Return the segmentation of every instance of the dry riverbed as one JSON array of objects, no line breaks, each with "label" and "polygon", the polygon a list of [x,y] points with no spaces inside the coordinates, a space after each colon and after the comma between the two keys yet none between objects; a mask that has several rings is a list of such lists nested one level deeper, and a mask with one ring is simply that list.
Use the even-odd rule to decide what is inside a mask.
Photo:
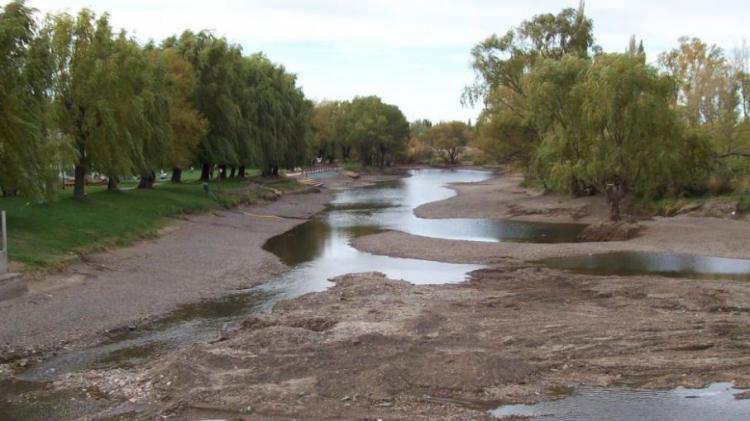
[{"label": "dry riverbed", "polygon": [[[489,265],[463,284],[417,286],[373,273],[342,276],[330,290],[278,303],[271,313],[245,320],[218,343],[201,343],[155,358],[134,369],[106,369],[67,374],[50,387],[61,392],[82,391],[102,398],[101,417],[112,419],[282,419],[490,419],[487,410],[504,403],[536,402],[581,384],[670,388],[678,385],[697,386],[720,381],[735,382],[738,387],[750,387],[750,284],[734,281],[703,281],[647,276],[628,277],[576,275],[545,268],[531,262],[537,258],[614,250],[673,251],[750,258],[750,224],[744,221],[684,217],[647,221],[640,237],[631,241],[601,244],[491,244],[429,239],[400,233],[385,233],[356,239],[355,246],[375,253],[458,262],[477,262]],[[518,217],[544,221],[599,220],[605,207],[593,199],[570,201],[521,189],[516,178],[499,177],[480,184],[458,186],[459,197],[418,208],[418,215],[432,217]],[[248,223],[212,235],[220,237],[258,225]],[[221,280],[239,276],[239,272],[228,270]],[[234,286],[250,284],[256,281],[245,279]],[[165,271],[170,262],[158,264]]]},{"label": "dry riverbed", "polygon": [[[81,262],[52,273],[33,273],[27,275],[28,294],[0,302],[0,361],[33,355],[39,356],[50,350],[63,350],[89,345],[106,338],[107,332],[139,327],[174,310],[180,305],[223,296],[229,292],[266,282],[289,268],[261,247],[268,239],[301,224],[322,210],[334,195],[330,188],[321,192],[291,193],[276,201],[176,219],[163,229],[159,238],[140,242],[130,247],[84,256]],[[394,177],[371,175],[355,181],[342,176],[330,180],[329,187],[340,188],[364,185]]]}]

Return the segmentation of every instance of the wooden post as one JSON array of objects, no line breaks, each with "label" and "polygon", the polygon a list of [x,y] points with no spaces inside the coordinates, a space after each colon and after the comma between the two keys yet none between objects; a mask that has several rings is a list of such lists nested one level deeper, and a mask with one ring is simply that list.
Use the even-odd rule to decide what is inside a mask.
[{"label": "wooden post", "polygon": [[4,210],[0,214],[0,228],[2,231],[2,248],[0,251],[0,274],[5,273],[7,270],[8,263],[7,240],[7,236],[6,215]]}]

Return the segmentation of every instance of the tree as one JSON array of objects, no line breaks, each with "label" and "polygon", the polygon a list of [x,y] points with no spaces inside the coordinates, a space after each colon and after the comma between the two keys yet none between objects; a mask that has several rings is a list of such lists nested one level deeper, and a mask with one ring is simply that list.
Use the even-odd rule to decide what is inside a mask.
[{"label": "tree", "polygon": [[411,137],[417,137],[421,136],[424,132],[433,127],[433,123],[428,119],[419,119],[409,123]]},{"label": "tree", "polygon": [[20,192],[30,197],[41,199],[53,192],[57,165],[62,163],[65,141],[51,127],[50,93],[52,70],[49,33],[40,29],[33,16],[33,10],[27,7],[23,1],[14,1],[5,5],[0,12],[0,160],[0,188],[5,196]]},{"label": "tree", "polygon": [[199,142],[206,132],[208,123],[204,117],[195,108],[190,100],[197,83],[193,69],[189,62],[181,57],[174,48],[169,47],[153,51],[152,58],[165,68],[164,94],[166,99],[168,109],[167,114],[169,129],[167,142],[163,162],[167,166],[172,169],[171,182],[181,183],[181,170],[191,164],[194,158]]},{"label": "tree", "polygon": [[352,101],[346,116],[347,126],[346,130],[347,136],[347,142],[352,144],[356,150],[362,165],[384,167],[398,157],[405,149],[409,133],[409,126],[408,122],[399,108],[393,105],[383,103],[379,97],[370,96],[368,97],[357,97]]},{"label": "tree", "polygon": [[443,158],[448,164],[453,165],[457,163],[459,155],[468,144],[472,136],[472,132],[466,123],[458,121],[442,122],[430,128],[424,132],[424,138],[427,143],[439,151]]},{"label": "tree", "polygon": [[[671,105],[674,97],[674,85],[671,78],[659,75],[658,70],[646,64],[644,55],[618,54],[601,54],[592,61],[566,58],[557,63],[545,63],[532,78],[531,99],[544,131],[537,162],[551,187],[559,191],[569,191],[576,181],[605,192],[610,206],[610,218],[616,221],[621,218],[621,202],[629,192],[641,197],[660,197],[681,188],[688,183],[702,181],[708,169],[709,147],[705,141],[685,134]],[[552,99],[560,101],[554,105],[543,105]]]},{"label": "tree", "polygon": [[734,124],[739,100],[737,96],[738,91],[736,81],[732,76],[731,67],[720,48],[715,45],[708,45],[697,38],[682,37],[679,41],[681,46],[659,56],[659,63],[675,80],[678,88],[674,97],[675,103],[681,106],[687,122],[689,126],[695,128],[705,124],[715,126],[723,124],[730,120]]},{"label": "tree", "polygon": [[592,31],[592,21],[585,16],[583,2],[578,9],[564,9],[558,15],[548,14],[538,15],[510,30],[503,36],[493,35],[473,48],[472,53],[476,82],[465,90],[463,102],[473,104],[483,101],[484,107],[478,122],[477,146],[500,161],[511,161],[528,166],[541,139],[539,134],[531,123],[525,91],[525,77],[538,63],[546,59],[561,59],[565,54],[585,58],[591,51],[595,50]]},{"label": "tree", "polygon": [[139,46],[123,32],[115,40],[109,22],[109,17],[106,13],[98,18],[89,10],[83,9],[75,18],[65,13],[51,17],[47,24],[51,34],[54,68],[52,89],[56,106],[56,123],[59,130],[72,139],[76,155],[74,197],[81,200],[85,194],[85,177],[89,171],[95,169],[112,176],[134,172],[138,163],[133,161],[142,151],[144,139],[140,135],[146,127],[140,113],[142,73],[129,70],[138,69],[143,62]]},{"label": "tree", "polygon": [[311,122],[314,138],[315,149],[318,157],[327,160],[333,160],[339,155],[344,159],[348,158],[348,151],[344,135],[345,127],[345,115],[348,103],[340,101],[324,101],[315,105],[312,111]]}]

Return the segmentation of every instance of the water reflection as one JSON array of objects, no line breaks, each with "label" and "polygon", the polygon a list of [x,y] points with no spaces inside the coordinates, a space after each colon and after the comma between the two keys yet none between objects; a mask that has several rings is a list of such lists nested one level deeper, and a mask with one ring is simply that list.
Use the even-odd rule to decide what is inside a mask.
[{"label": "water reflection", "polygon": [[[411,176],[399,181],[369,188],[352,190],[341,193],[333,202],[331,217],[338,226],[364,225],[381,227],[381,229],[396,230],[416,235],[434,238],[488,242],[509,241],[548,243],[574,242],[585,225],[577,224],[544,223],[503,220],[457,218],[445,219],[427,219],[415,217],[414,209],[425,204],[450,198],[456,195],[455,191],[446,186],[451,183],[461,183],[480,182],[489,178],[492,174],[486,171],[466,170],[443,170],[426,169],[411,172]],[[363,210],[362,203],[370,206],[369,212],[347,213],[346,210],[355,207]]]},{"label": "water reflection", "polygon": [[616,421],[642,420],[647,421],[719,420],[728,421],[747,421],[750,413],[750,400],[737,400],[733,395],[744,392],[727,383],[718,383],[703,389],[686,389],[681,387],[673,390],[663,391],[655,391],[597,388],[586,387],[579,389],[575,395],[560,400],[543,402],[535,405],[511,405],[500,407],[490,413],[497,417],[508,417],[512,416],[544,420],[587,421],[591,420]]},{"label": "water reflection", "polygon": [[750,280],[750,260],[680,254],[633,252],[614,252],[610,253],[545,259],[539,262],[551,267],[582,273],[600,275],[623,275],[656,274],[665,276],[704,279],[727,279]]}]

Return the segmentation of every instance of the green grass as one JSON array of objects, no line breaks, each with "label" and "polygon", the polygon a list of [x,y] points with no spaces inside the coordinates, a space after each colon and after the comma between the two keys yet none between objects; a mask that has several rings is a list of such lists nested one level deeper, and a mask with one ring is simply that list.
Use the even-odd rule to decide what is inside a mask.
[{"label": "green grass", "polygon": [[739,197],[738,204],[738,210],[743,213],[750,213],[750,192],[746,192]]},{"label": "green grass", "polygon": [[[21,197],[0,199],[0,210],[6,210],[8,224],[9,258],[35,268],[54,267],[78,259],[81,253],[99,250],[114,246],[126,245],[136,240],[154,236],[164,224],[167,218],[185,214],[200,212],[252,202],[262,195],[263,189],[249,188],[249,180],[227,180],[210,184],[211,194],[207,196],[198,180],[177,184],[166,182],[159,184],[152,190],[127,189],[130,183],[121,184],[122,191],[110,192],[103,187],[87,186],[87,197],[81,201],[74,200],[70,189],[62,190],[55,199],[46,204],[34,204]],[[296,181],[254,178],[250,180],[280,190],[292,190],[299,186]]]}]

